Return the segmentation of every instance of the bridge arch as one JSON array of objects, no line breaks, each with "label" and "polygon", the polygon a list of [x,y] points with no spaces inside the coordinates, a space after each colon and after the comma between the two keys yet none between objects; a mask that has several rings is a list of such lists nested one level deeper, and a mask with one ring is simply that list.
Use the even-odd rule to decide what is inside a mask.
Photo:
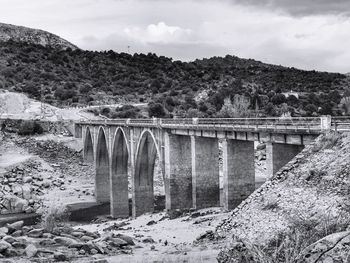
[{"label": "bridge arch", "polygon": [[94,150],[92,136],[89,126],[88,128],[87,126],[84,139],[84,161],[91,163],[94,161]]},{"label": "bridge arch", "polygon": [[124,132],[122,128],[118,128],[115,133],[113,143],[112,149],[111,170],[111,216],[114,218],[127,217],[129,216],[128,179],[129,153],[128,141]]},{"label": "bridge arch", "polygon": [[98,133],[96,151],[96,165],[95,188],[95,193],[96,201],[105,203],[110,201],[110,180],[109,171],[110,167],[108,149],[108,143],[105,131],[103,127],[100,127]]},{"label": "bridge arch", "polygon": [[133,210],[133,216],[137,216],[149,212],[153,212],[155,203],[154,200],[154,171],[155,167],[156,159],[160,157],[160,153],[158,145],[154,135],[150,130],[144,130],[141,135],[137,146],[135,168],[133,181],[134,183]]}]

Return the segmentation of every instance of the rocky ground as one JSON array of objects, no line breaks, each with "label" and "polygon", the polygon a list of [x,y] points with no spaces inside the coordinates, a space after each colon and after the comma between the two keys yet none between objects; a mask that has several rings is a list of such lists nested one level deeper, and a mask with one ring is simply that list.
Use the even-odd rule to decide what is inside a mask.
[{"label": "rocky ground", "polygon": [[[43,136],[31,138],[25,137],[20,137],[14,134],[6,134],[2,139],[0,146],[0,196],[1,214],[8,214],[21,212],[30,213],[40,211],[43,206],[49,206],[53,203],[58,206],[62,204],[80,201],[88,201],[93,200],[93,169],[82,162],[81,154],[66,146],[75,147],[79,147],[75,141],[70,141],[63,137],[55,136]],[[54,137],[56,141],[52,140]]]},{"label": "rocky ground", "polygon": [[[291,235],[300,235],[299,239],[303,237],[304,247],[310,246],[308,250],[298,251],[306,257],[290,262],[350,262],[350,246],[348,242],[350,235],[350,162],[350,134],[330,134],[319,138],[315,144],[308,147],[279,172],[272,181],[266,183],[237,208],[230,215],[216,230],[216,238],[228,247],[222,251],[219,256],[220,262],[260,262],[262,258],[257,251],[266,251],[276,241],[278,246],[291,239]],[[245,255],[254,250],[254,256],[248,259],[243,259],[241,255]],[[294,249],[290,243],[286,249]],[[283,261],[274,261],[263,261],[265,262],[285,262]],[[316,239],[325,237],[322,242]],[[311,234],[305,237],[303,233]],[[331,259],[336,261],[326,261]]]}]

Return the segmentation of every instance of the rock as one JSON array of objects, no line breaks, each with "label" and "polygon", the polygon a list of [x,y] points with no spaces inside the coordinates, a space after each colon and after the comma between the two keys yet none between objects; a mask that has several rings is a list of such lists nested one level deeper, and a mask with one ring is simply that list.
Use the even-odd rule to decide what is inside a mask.
[{"label": "rock", "polygon": [[19,252],[13,248],[11,248],[13,247],[9,248],[5,251],[4,251],[3,255],[7,257],[14,257],[19,256]]},{"label": "rock", "polygon": [[155,250],[155,246],[153,244],[150,248],[151,250]]},{"label": "rock", "polygon": [[147,226],[152,225],[156,224],[157,223],[153,220],[149,221],[146,225],[149,225]]},{"label": "rock", "polygon": [[265,143],[261,143],[257,145],[256,149],[258,150],[262,150],[266,149],[266,144]]},{"label": "rock", "polygon": [[120,234],[116,234],[118,235],[113,235],[113,237],[116,237],[123,240],[127,242],[128,245],[135,245],[135,244],[132,237],[126,235]]},{"label": "rock", "polygon": [[22,249],[26,248],[26,244],[21,242],[14,242],[12,245],[13,247],[18,249]]},{"label": "rock", "polygon": [[26,247],[25,252],[28,258],[30,258],[35,257],[38,252],[38,250],[35,245],[31,244],[30,244]]},{"label": "rock", "polygon": [[23,178],[23,183],[29,183],[33,181],[33,178],[31,176],[27,176]]},{"label": "rock", "polygon": [[321,263],[336,262],[348,262],[349,258],[350,244],[350,231],[341,232],[329,235],[325,237],[306,248],[302,258],[305,263],[317,262]]},{"label": "rock", "polygon": [[155,243],[155,242],[151,237],[147,237],[141,240],[143,241],[141,242],[146,243]]},{"label": "rock", "polygon": [[12,244],[17,241],[14,237],[8,235],[4,237],[3,238],[2,240],[7,242],[11,244]]},{"label": "rock", "polygon": [[128,244],[127,242],[119,238],[109,238],[109,244],[112,246],[116,247],[120,247],[127,246]]},{"label": "rock", "polygon": [[45,238],[50,239],[54,236],[50,233],[43,233],[42,237]]},{"label": "rock", "polygon": [[0,229],[0,233],[8,234],[9,230],[7,227],[1,227]]},{"label": "rock", "polygon": [[16,231],[16,230],[20,230],[23,227],[24,221],[18,221],[11,224],[8,224],[7,227],[9,231],[9,233],[12,233]]},{"label": "rock", "polygon": [[89,236],[82,236],[80,239],[85,242],[91,241],[95,239],[94,238]]},{"label": "rock", "polygon": [[56,244],[56,243],[55,241],[51,239],[46,238],[41,240],[40,240],[39,244],[42,246],[50,246]]},{"label": "rock", "polygon": [[0,253],[3,253],[4,252],[8,249],[12,247],[11,244],[3,240],[1,240],[0,243]]},{"label": "rock", "polygon": [[110,263],[105,259],[95,259],[97,260],[93,260],[88,263]]},{"label": "rock", "polygon": [[22,230],[18,230],[14,232],[10,235],[13,237],[18,237],[22,236],[23,232]]},{"label": "rock", "polygon": [[41,228],[39,229],[34,229],[28,232],[27,235],[29,237],[35,238],[39,238],[43,236],[44,231],[45,230]]},{"label": "rock", "polygon": [[58,244],[65,246],[71,246],[77,244],[78,244],[78,242],[72,238],[66,237],[57,237],[53,239],[55,240],[54,241]]},{"label": "rock", "polygon": [[75,231],[71,233],[72,236],[80,238],[81,237],[85,235],[83,232]]},{"label": "rock", "polygon": [[90,254],[94,255],[98,254],[98,251],[96,249],[92,249],[90,252]]},{"label": "rock", "polygon": [[50,188],[51,184],[49,181],[44,181],[46,182],[43,182],[42,186],[45,188]]},{"label": "rock", "polygon": [[14,212],[21,212],[25,211],[25,210],[28,206],[29,205],[27,200],[18,198],[14,204]]},{"label": "rock", "polygon": [[66,255],[60,252],[56,252],[55,251],[54,256],[55,261],[67,261],[68,259]]}]

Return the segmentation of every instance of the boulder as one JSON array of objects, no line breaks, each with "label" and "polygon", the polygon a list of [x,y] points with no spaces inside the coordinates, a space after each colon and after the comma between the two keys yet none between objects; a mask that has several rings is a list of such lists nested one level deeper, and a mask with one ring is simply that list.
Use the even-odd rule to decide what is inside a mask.
[{"label": "boulder", "polygon": [[27,248],[26,246],[25,252],[28,258],[30,258],[35,257],[38,252],[38,250],[34,244],[29,244],[28,246],[27,244]]},{"label": "boulder", "polygon": [[28,232],[27,235],[29,237],[35,238],[39,238],[43,236],[44,231],[45,230],[41,228],[39,229],[34,229]]},{"label": "boulder", "polygon": [[65,246],[71,246],[77,244],[78,244],[78,243],[75,239],[67,237],[57,237],[53,239],[55,240],[54,241],[58,244]]},{"label": "boulder", "polygon": [[112,236],[123,240],[129,244],[127,245],[135,245],[135,244],[132,237],[122,234],[116,234],[118,235],[114,235]]},{"label": "boulder", "polygon": [[143,241],[141,242],[146,243],[155,243],[155,242],[151,237],[147,237],[141,240]]},{"label": "boulder", "polygon": [[18,230],[21,230],[22,226],[23,228],[24,221],[18,221],[11,224],[8,224],[7,227],[9,231],[9,233],[12,233]]},{"label": "boulder", "polygon": [[3,240],[1,240],[0,243],[0,253],[3,253],[8,249],[12,247],[11,244]]},{"label": "boulder", "polygon": [[94,238],[90,236],[82,236],[80,239],[85,242],[91,241],[95,239]]},{"label": "boulder", "polygon": [[54,256],[55,261],[67,261],[68,259],[66,255],[60,252],[56,252],[55,251]]},{"label": "boulder", "polygon": [[12,244],[17,241],[14,237],[8,235],[4,237],[3,238],[2,240],[7,242],[11,244]]},{"label": "boulder", "polygon": [[33,178],[30,176],[26,176],[24,177],[23,178],[23,183],[29,183],[33,181]]},{"label": "boulder", "polygon": [[119,238],[109,238],[108,242],[111,246],[120,248],[124,246],[127,246],[128,244],[127,242]]}]

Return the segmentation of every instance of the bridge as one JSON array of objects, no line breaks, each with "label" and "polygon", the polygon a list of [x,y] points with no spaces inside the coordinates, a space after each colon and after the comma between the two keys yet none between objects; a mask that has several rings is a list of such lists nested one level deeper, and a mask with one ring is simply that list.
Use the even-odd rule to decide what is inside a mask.
[{"label": "bridge", "polygon": [[[115,218],[127,217],[131,214],[135,217],[145,213],[154,211],[154,173],[156,161],[158,163],[164,180],[165,196],[165,206],[167,210],[190,208],[198,209],[220,205],[220,198],[223,206],[227,209],[232,209],[251,194],[255,188],[254,142],[265,142],[267,154],[267,172],[270,177],[286,164],[307,145],[314,141],[317,136],[334,128],[336,122],[329,116],[310,118],[286,118],[212,119],[125,119],[94,121],[82,121],[75,123],[75,137],[82,138],[84,146],[84,160],[89,163],[93,163],[96,169],[95,184],[95,196],[97,202],[105,203],[110,202],[111,216]],[[223,186],[222,193],[220,193],[220,169],[222,170]],[[129,212],[129,191],[132,199],[131,210]],[[131,179],[131,185],[128,186],[128,175]]]}]

